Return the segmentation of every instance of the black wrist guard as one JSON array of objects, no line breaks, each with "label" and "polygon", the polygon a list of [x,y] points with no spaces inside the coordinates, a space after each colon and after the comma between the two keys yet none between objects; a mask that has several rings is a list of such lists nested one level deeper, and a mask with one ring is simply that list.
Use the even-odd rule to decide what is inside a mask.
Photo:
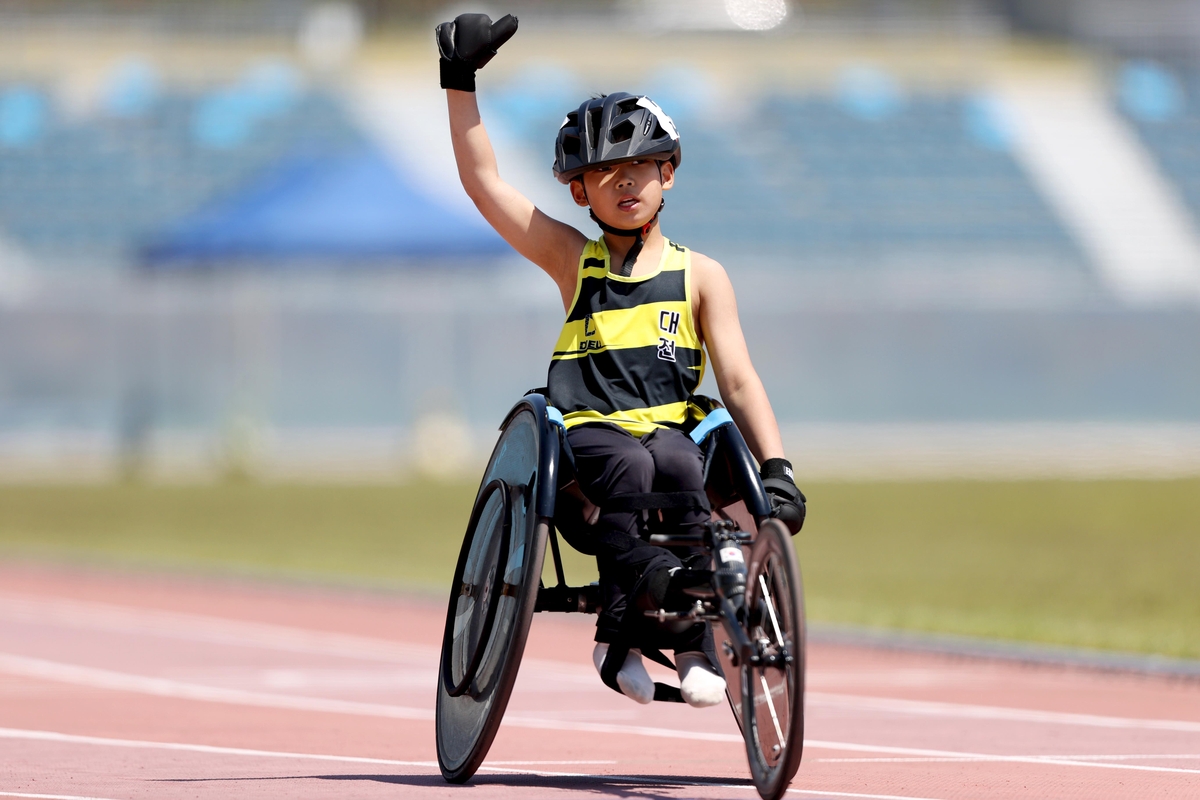
[{"label": "black wrist guard", "polygon": [[794,477],[792,465],[788,460],[781,458],[772,458],[763,462],[760,468],[760,476],[765,479],[772,478],[785,479],[794,484]]},{"label": "black wrist guard", "polygon": [[806,515],[806,497],[795,484],[792,466],[785,458],[767,459],[761,466],[760,472],[765,490],[771,498],[773,509],[771,515],[785,524],[793,535],[801,529]]},{"label": "black wrist guard", "polygon": [[469,92],[476,92],[475,76],[477,71],[464,62],[441,58],[439,62],[440,72],[440,88]]},{"label": "black wrist guard", "polygon": [[493,23],[486,14],[461,14],[453,21],[440,24],[436,27],[435,36],[438,45],[440,58],[440,83],[442,88],[475,92],[475,72],[489,62],[496,54],[499,48],[516,33],[518,20],[510,14]]}]

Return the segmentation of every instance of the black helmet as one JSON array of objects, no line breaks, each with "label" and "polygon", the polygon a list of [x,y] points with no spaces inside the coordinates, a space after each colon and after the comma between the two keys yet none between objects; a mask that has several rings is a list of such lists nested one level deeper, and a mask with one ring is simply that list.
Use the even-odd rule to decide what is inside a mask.
[{"label": "black helmet", "polygon": [[619,92],[586,101],[575,111],[569,112],[558,133],[555,149],[554,175],[564,184],[591,168],[639,159],[651,158],[678,166],[681,158],[680,138],[672,120],[648,97]]}]

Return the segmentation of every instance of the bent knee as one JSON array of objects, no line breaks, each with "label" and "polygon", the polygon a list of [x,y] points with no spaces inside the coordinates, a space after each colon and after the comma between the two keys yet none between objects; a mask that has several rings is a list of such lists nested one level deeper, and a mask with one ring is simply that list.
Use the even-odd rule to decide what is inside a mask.
[{"label": "bent knee", "polygon": [[614,473],[620,475],[619,479],[625,491],[650,491],[656,471],[656,463],[651,453],[640,446],[624,449],[613,456],[613,463],[611,467]]},{"label": "bent knee", "polygon": [[700,451],[686,435],[674,430],[656,433],[665,440],[651,451],[655,471],[659,483],[672,485],[680,489],[688,489],[697,490],[703,488],[703,460]]}]

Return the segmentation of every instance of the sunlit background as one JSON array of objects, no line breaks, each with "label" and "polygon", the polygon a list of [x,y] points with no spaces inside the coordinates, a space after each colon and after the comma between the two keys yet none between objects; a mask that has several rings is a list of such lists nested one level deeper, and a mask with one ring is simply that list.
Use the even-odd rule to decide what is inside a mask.
[{"label": "sunlit background", "polygon": [[[1178,0],[529,0],[481,6],[426,0],[86,0],[3,0],[0,4],[0,481],[0,553],[89,552],[183,564],[210,562],[444,584],[480,470],[505,412],[526,390],[542,385],[563,312],[555,285],[490,231],[458,185],[438,77],[432,25],[468,9],[520,16],[520,32],[479,75],[480,103],[505,176],[547,212],[594,236],[599,232],[551,175],[552,141],[564,114],[594,92],[648,93],[677,121],[683,160],[661,222],[667,236],[721,261],[733,278],[745,331],[802,482],[814,500],[802,547],[815,617],[1196,655],[1200,439],[1200,3]],[[412,560],[417,538],[432,560]]]},{"label": "sunlit background", "polygon": [[[563,115],[591,93],[626,89],[651,94],[680,124],[685,158],[662,223],[667,235],[723,262],[734,279],[747,336],[796,460],[815,473],[958,469],[1179,472],[1200,469],[1200,9],[1188,2],[786,2],[782,0],[632,0],[514,4],[522,32],[482,74],[480,100],[505,176],[551,214],[597,233],[550,174],[553,136]],[[487,452],[491,431],[517,396],[542,383],[561,312],[554,286],[489,231],[456,182],[430,29],[459,8],[421,2],[6,2],[0,15],[0,469],[6,474],[195,476],[232,469],[261,475],[451,472]]]}]

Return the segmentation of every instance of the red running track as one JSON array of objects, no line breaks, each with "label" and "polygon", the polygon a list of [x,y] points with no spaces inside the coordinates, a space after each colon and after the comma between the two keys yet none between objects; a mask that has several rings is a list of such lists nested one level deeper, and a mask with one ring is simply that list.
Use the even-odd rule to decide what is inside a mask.
[{"label": "red running track", "polygon": [[[437,649],[445,606],[440,601],[339,591],[0,563],[0,798],[427,798],[542,798],[603,794],[640,798],[754,798],[739,735],[727,707],[699,710],[664,704],[641,707],[603,687],[590,665],[591,619],[539,614],[508,714],[486,764],[467,788],[446,785],[436,769],[432,724]],[[1200,684],[1188,682],[818,644],[811,649],[806,755],[790,796],[826,798],[1200,797]]]}]

